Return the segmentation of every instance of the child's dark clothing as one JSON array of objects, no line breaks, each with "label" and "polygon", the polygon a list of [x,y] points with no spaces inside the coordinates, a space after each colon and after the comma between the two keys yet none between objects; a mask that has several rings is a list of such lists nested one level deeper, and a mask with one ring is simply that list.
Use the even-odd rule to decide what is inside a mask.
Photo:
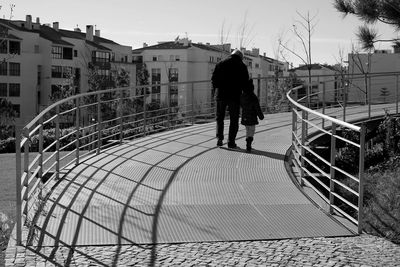
[{"label": "child's dark clothing", "polygon": [[248,86],[241,96],[240,104],[242,109],[241,124],[246,126],[246,150],[251,153],[251,144],[254,138],[255,127],[258,123],[258,117],[260,120],[264,119],[264,116],[260,106],[257,96],[253,93],[254,87],[252,80],[249,79]]},{"label": "child's dark clothing", "polygon": [[246,92],[242,94],[241,99],[242,115],[241,120],[241,124],[246,126],[257,125],[258,123],[258,117],[261,121],[264,117],[263,113],[259,104],[259,101],[256,95],[251,91],[252,92]]}]

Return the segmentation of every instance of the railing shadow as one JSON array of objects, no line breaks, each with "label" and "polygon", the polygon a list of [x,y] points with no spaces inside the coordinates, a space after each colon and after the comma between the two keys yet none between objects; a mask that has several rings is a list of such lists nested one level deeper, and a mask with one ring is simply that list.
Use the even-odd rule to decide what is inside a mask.
[{"label": "railing shadow", "polygon": [[[211,125],[207,127],[202,126],[201,130],[188,128],[173,135],[168,132],[143,145],[139,143],[132,145],[121,145],[116,152],[104,151],[94,158],[82,161],[79,165],[72,168],[62,177],[56,186],[64,186],[55,200],[48,197],[43,223],[35,227],[36,237],[28,249],[56,265],[67,266],[73,263],[74,254],[81,254],[100,266],[118,266],[122,246],[128,244],[143,249],[150,250],[150,266],[154,266],[157,258],[158,227],[161,210],[167,191],[174,180],[179,170],[192,159],[214,148],[205,146],[202,150],[192,157],[188,157],[180,165],[173,169],[169,169],[170,173],[163,186],[158,188],[151,185],[151,181],[147,182],[150,172],[156,168],[164,168],[159,165],[182,151],[204,144],[216,138],[209,136],[200,142],[189,144],[184,148],[169,153],[163,158],[154,163],[139,161],[142,165],[147,163],[148,169],[136,182],[114,171],[128,161],[137,161],[133,158],[121,156],[121,149],[123,154],[136,155],[143,154],[152,149],[154,144],[160,145],[168,143],[173,139],[179,142],[179,135],[186,135],[201,134],[208,131],[215,126]],[[98,227],[115,237],[116,242],[110,245],[116,246],[111,262],[105,263],[89,255],[85,255],[84,249],[78,249],[81,245],[78,241],[81,236],[89,233],[82,233],[83,221],[87,221],[94,227]],[[116,229],[89,218],[86,214],[91,204],[93,205],[98,195],[113,202],[121,208]],[[144,232],[148,232],[151,242],[147,245],[142,245],[127,237],[124,233],[124,228],[127,218],[129,209],[151,218],[152,223],[150,229],[140,229]],[[102,186],[114,179],[116,175],[122,179],[126,179],[135,184],[124,202],[120,200],[101,192]],[[135,197],[140,198],[137,193],[141,186],[158,193],[157,200],[153,212],[138,209],[130,203]],[[72,235],[72,240],[63,240],[63,231],[67,229],[68,219],[70,215],[77,217],[75,231]],[[60,208],[64,210],[61,218],[57,218],[59,222],[55,234],[51,233],[48,229],[57,215],[55,211]],[[58,263],[57,256],[63,246],[69,249],[63,263]],[[63,203],[68,196],[69,190],[75,192],[69,201],[67,206]],[[48,245],[48,239],[52,240],[51,251],[47,249],[44,253],[42,249]],[[82,196],[89,188],[90,192],[85,198],[85,202],[82,203]],[[83,205],[82,210],[74,210],[75,205]],[[85,176],[86,171],[91,171],[91,175]],[[97,180],[95,185],[90,184],[93,180]],[[214,231],[206,228],[202,231]],[[192,227],[200,227],[193,224]],[[141,227],[139,224],[134,227]],[[112,167],[107,169],[107,165]]]}]

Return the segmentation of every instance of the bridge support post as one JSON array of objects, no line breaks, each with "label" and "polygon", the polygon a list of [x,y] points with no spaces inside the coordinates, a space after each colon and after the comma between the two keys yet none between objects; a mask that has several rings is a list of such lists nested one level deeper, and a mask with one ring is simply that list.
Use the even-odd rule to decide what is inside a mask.
[{"label": "bridge support post", "polygon": [[79,159],[80,141],[80,98],[76,98],[75,101],[76,110],[75,117],[76,115],[75,122],[76,123],[75,128],[76,133],[75,144],[76,154],[75,165],[78,165],[79,163]]},{"label": "bridge support post", "polygon": [[335,138],[336,132],[336,123],[332,122],[331,137],[331,141],[330,160],[330,183],[329,202],[329,213],[332,214],[334,210],[333,208],[334,202],[334,190],[335,182],[334,184],[335,176],[335,169],[336,147],[336,136]]},{"label": "bridge support post", "polygon": [[396,75],[396,114],[400,113],[398,112],[399,106],[398,107],[399,95],[399,75]]},{"label": "bridge support post", "polygon": [[101,150],[101,138],[102,138],[101,134],[102,130],[101,113],[101,100],[100,93],[98,93],[97,96],[97,145],[96,154],[99,155]]},{"label": "bridge support post", "polygon": [[17,245],[21,245],[22,241],[22,205],[21,194],[22,190],[21,183],[21,167],[22,169],[21,160],[21,128],[18,124],[15,129],[15,135],[16,157],[16,229],[16,241]]},{"label": "bridge support post", "polygon": [[366,124],[362,123],[360,131],[360,141],[359,162],[359,183],[358,210],[358,233],[361,234],[362,232],[362,226],[363,220],[362,222],[363,210],[363,205],[364,185],[364,177],[365,147],[365,142]]},{"label": "bridge support post", "polygon": [[55,124],[56,128],[55,129],[56,147],[56,154],[55,158],[56,162],[56,176],[55,176],[57,180],[60,178],[60,105],[57,105],[56,108],[56,113]]},{"label": "bridge support post", "polygon": [[301,148],[301,172],[300,185],[303,186],[304,184],[304,180],[303,182],[304,177],[305,159],[304,161],[305,155],[305,149],[307,134],[307,122],[306,124],[307,116],[307,112],[303,110],[302,113],[302,126]]}]

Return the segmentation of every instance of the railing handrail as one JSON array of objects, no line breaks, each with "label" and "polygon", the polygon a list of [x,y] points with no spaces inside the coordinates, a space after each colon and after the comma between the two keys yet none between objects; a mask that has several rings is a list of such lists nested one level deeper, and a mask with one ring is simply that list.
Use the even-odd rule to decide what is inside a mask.
[{"label": "railing handrail", "polygon": [[288,91],[287,95],[286,95],[289,101],[295,106],[302,110],[306,111],[315,115],[322,118],[323,119],[328,120],[334,123],[359,132],[361,128],[361,127],[329,116],[312,109],[306,107],[298,103],[289,96],[295,91],[303,87],[303,85],[300,85]]},{"label": "railing handrail", "polygon": [[[75,100],[75,99],[89,96],[96,95],[100,93],[108,93],[115,92],[132,89],[139,89],[151,87],[162,86],[167,86],[171,84],[175,85],[190,84],[195,84],[199,83],[212,82],[209,80],[201,80],[199,81],[192,81],[180,82],[166,83],[154,84],[142,85],[138,85],[126,87],[121,87],[102,90],[82,93],[67,97],[67,98],[59,100],[52,104],[47,107],[31,120],[24,128],[29,130],[35,125],[36,125],[40,118],[42,117],[51,110],[60,105],[69,101]],[[26,137],[28,136],[26,130],[23,130],[22,134]],[[136,95],[136,97],[143,97],[144,94],[140,95]]]}]

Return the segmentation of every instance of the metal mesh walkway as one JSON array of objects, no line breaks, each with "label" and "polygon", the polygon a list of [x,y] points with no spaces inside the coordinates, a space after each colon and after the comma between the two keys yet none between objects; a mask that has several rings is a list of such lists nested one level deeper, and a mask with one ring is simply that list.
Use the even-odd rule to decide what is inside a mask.
[{"label": "metal mesh walkway", "polygon": [[88,159],[70,170],[60,182],[54,187],[37,224],[38,228],[34,241],[35,245],[46,246],[63,245],[72,246],[169,243],[215,241],[261,240],[329,236],[346,236],[354,234],[331,218],[309,201],[297,188],[287,174],[284,164],[284,156],[290,144],[291,113],[266,116],[257,129],[254,144],[254,151],[250,154],[245,152],[244,129],[241,125],[237,141],[240,148],[235,151],[216,147],[215,132],[215,123],[197,125],[145,137],[104,151],[99,155]]}]

